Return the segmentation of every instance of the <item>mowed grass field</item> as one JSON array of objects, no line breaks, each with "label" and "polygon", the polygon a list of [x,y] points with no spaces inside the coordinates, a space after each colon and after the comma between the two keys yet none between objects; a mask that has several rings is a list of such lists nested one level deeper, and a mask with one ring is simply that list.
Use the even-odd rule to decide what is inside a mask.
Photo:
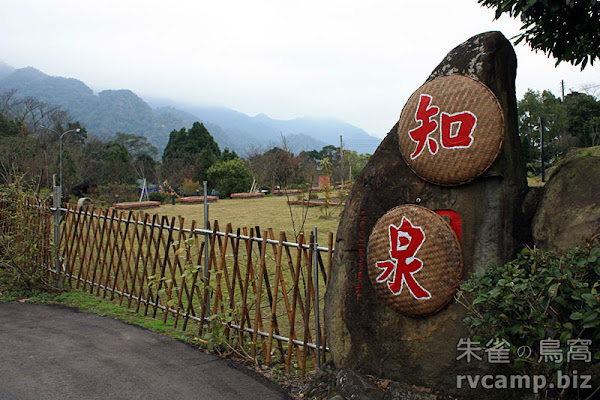
[{"label": "mowed grass field", "polygon": [[[319,242],[324,241],[330,232],[336,234],[340,215],[343,206],[329,207],[328,212],[329,216],[325,216],[325,211],[323,207],[309,207],[298,205],[288,206],[286,196],[267,196],[262,198],[236,199],[220,199],[216,202],[209,204],[209,220],[212,225],[218,219],[220,231],[225,231],[227,224],[231,222],[234,232],[239,228],[252,228],[259,226],[261,231],[272,228],[277,238],[279,231],[285,231],[289,241],[294,239],[294,224],[297,233],[303,229],[307,237],[316,225],[318,232]],[[203,227],[204,221],[204,207],[202,203],[194,204],[177,204],[164,204],[159,207],[146,210],[148,213],[185,218],[185,226],[190,227],[192,219],[196,221],[196,227]],[[303,228],[301,227],[306,213],[306,217]],[[290,200],[297,200],[294,196],[290,196]]]}]

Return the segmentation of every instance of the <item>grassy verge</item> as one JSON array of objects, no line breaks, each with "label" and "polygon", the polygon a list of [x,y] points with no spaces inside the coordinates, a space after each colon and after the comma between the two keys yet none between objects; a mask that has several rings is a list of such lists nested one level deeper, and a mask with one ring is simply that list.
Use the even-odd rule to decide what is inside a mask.
[{"label": "grassy verge", "polygon": [[134,309],[128,309],[119,305],[118,302],[103,298],[80,291],[75,290],[59,292],[31,291],[14,291],[6,287],[0,286],[0,302],[8,302],[17,301],[44,304],[59,304],[76,308],[83,312],[93,313],[119,320],[131,324],[140,326],[156,333],[163,334],[188,343],[194,344],[197,340],[194,334],[195,329],[191,328],[184,332],[180,329],[172,327],[172,323],[164,323],[160,320],[145,316],[139,313],[136,313]]}]

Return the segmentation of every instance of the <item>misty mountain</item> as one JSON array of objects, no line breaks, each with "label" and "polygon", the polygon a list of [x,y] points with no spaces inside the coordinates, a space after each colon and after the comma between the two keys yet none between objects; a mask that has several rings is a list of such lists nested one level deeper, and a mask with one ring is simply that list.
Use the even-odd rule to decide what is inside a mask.
[{"label": "misty mountain", "polygon": [[106,140],[118,132],[144,135],[162,152],[166,145],[171,131],[191,127],[194,121],[202,121],[221,148],[229,148],[243,155],[256,151],[263,151],[275,146],[281,146],[283,136],[289,148],[295,152],[314,149],[318,150],[327,145],[339,146],[339,136],[343,136],[344,148],[355,150],[361,153],[373,153],[381,139],[370,136],[364,130],[339,121],[307,118],[299,118],[292,120],[275,120],[262,113],[254,117],[223,107],[193,106],[170,101],[151,100],[147,102],[128,89],[106,90],[96,93],[84,83],[78,79],[50,76],[32,67],[15,69],[0,61],[0,92],[17,89],[17,96],[32,97],[49,104],[61,106],[92,133]]},{"label": "misty mountain", "polygon": [[0,61],[0,80],[11,74],[13,71],[14,73],[14,68],[11,66],[7,64],[2,61]]}]

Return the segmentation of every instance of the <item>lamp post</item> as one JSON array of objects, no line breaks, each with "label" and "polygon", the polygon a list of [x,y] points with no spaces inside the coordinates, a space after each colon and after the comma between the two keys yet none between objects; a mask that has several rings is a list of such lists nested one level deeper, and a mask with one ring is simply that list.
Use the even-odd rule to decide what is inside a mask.
[{"label": "lamp post", "polygon": [[79,132],[80,128],[73,129],[65,131],[62,134],[53,129],[43,126],[41,127],[54,133],[59,136],[59,144],[60,182],[57,187],[55,180],[55,175],[53,176],[54,194],[54,200],[53,205],[55,209],[54,216],[54,232],[55,260],[54,261],[58,287],[62,287],[63,283],[61,275],[61,263],[59,255],[60,232],[61,214],[62,186],[62,138],[67,134],[73,132]]},{"label": "lamp post", "polygon": [[59,136],[59,185],[61,189],[61,198],[62,196],[62,185],[63,181],[62,164],[62,140],[65,135],[72,132],[80,132],[80,128],[77,128],[65,131],[61,134],[55,130],[48,127],[43,126],[41,127],[45,129],[51,131],[55,133]]}]

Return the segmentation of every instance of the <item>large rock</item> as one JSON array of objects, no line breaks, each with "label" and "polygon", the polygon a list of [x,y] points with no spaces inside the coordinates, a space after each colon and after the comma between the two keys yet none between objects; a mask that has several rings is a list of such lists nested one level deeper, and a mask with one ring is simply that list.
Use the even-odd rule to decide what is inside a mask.
[{"label": "large rock", "polygon": [[582,244],[600,234],[600,147],[589,149],[581,149],[564,163],[558,166],[544,187],[544,195],[535,215],[532,228],[535,245],[544,250],[558,250]]},{"label": "large rock", "polygon": [[476,268],[485,268],[489,263],[504,264],[530,239],[529,229],[519,225],[522,201],[527,191],[526,175],[518,138],[516,98],[515,93],[516,57],[510,42],[499,32],[490,32],[473,37],[450,52],[428,79],[457,73],[472,77],[488,86],[497,97],[504,111],[506,138],[501,152],[493,166],[480,177],[465,185],[446,187],[431,184],[421,179],[410,170],[400,153],[396,127],[390,131],[357,180],[349,197],[338,229],[335,256],[325,302],[325,313],[328,341],[336,367],[353,369],[385,378],[456,392],[456,375],[462,371],[474,374],[473,366],[456,360],[458,339],[468,337],[468,332],[462,321],[466,310],[453,301],[441,311],[429,317],[411,317],[403,315],[382,303],[373,290],[366,269],[366,242],[377,220],[390,209],[399,205],[413,203],[420,199],[420,205],[432,209],[454,209],[462,217],[462,248],[465,267],[463,278]]}]

